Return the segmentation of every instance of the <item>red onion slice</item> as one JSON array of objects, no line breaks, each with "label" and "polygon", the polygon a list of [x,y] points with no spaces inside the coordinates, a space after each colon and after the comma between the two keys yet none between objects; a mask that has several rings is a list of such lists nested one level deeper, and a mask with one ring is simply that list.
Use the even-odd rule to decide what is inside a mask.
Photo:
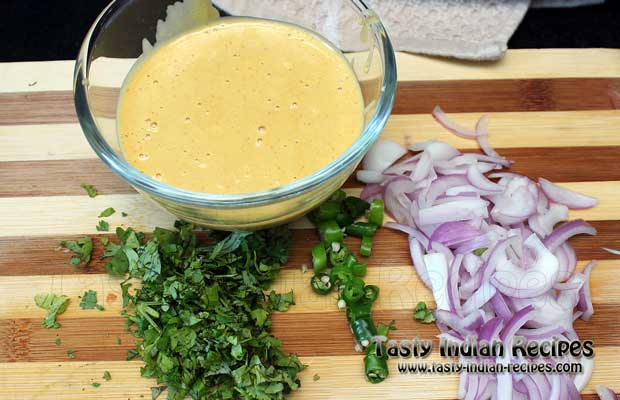
[{"label": "red onion slice", "polygon": [[579,292],[579,300],[577,306],[579,310],[583,313],[581,318],[586,321],[590,319],[594,312],[592,302],[590,290],[590,278],[591,272],[595,265],[596,265],[595,261],[590,261],[583,270],[583,274],[585,275],[585,281]]},{"label": "red onion slice", "polygon": [[356,173],[356,178],[361,182],[369,184],[370,183],[379,183],[383,182],[386,178],[386,176],[379,172],[370,170],[358,170]]},{"label": "red onion slice", "polygon": [[609,388],[605,387],[601,385],[595,385],[595,390],[598,395],[600,400],[617,400],[618,398],[614,392]]},{"label": "red onion slice", "polygon": [[439,224],[454,221],[461,221],[471,219],[477,217],[488,218],[488,202],[478,199],[470,199],[468,200],[456,201],[426,208],[419,211],[420,222],[424,225],[433,224]]},{"label": "red onion slice", "polygon": [[378,172],[382,172],[407,153],[407,149],[392,141],[384,139],[378,139],[369,150],[363,160],[362,165],[364,170],[369,170]]},{"label": "red onion slice", "polygon": [[549,181],[543,178],[539,178],[539,183],[544,193],[551,201],[565,205],[571,209],[584,209],[591,208],[597,205],[598,199],[566,189],[556,185]]},{"label": "red onion slice", "polygon": [[578,219],[564,224],[555,229],[544,241],[545,246],[552,252],[553,252],[560,246],[573,236],[580,234],[596,235],[597,233],[596,229],[582,219]]},{"label": "red onion slice", "polygon": [[460,244],[480,235],[480,231],[469,224],[461,221],[454,221],[441,224],[433,233],[430,239],[431,242],[438,242],[448,247],[451,247]]},{"label": "red onion slice", "polygon": [[468,139],[475,139],[477,135],[476,133],[461,126],[448,117],[440,107],[437,106],[433,109],[432,114],[433,118],[442,126],[449,131],[460,137]]},{"label": "red onion slice", "polygon": [[620,255],[620,250],[616,250],[605,247],[602,248],[602,249],[612,254],[616,255]]},{"label": "red onion slice", "polygon": [[428,154],[433,162],[449,160],[462,154],[457,150],[448,144],[444,142],[436,140],[427,141],[412,145],[409,148],[414,151],[423,151]]}]

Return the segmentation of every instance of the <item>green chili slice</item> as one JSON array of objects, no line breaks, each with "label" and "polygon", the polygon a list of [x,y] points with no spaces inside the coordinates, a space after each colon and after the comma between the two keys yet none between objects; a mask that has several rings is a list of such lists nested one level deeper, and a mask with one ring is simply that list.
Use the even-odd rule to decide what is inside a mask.
[{"label": "green chili slice", "polygon": [[340,205],[333,201],[327,201],[319,206],[315,211],[314,217],[317,221],[322,222],[333,220],[335,220],[340,213]]},{"label": "green chili slice", "polygon": [[382,200],[378,199],[375,199],[371,201],[368,217],[368,221],[378,226],[382,226],[384,217],[384,204]]},{"label": "green chili slice", "polygon": [[382,382],[388,376],[389,372],[385,347],[382,345],[381,357],[377,355],[377,343],[373,343],[367,348],[364,360],[365,370],[365,374],[369,382],[376,384]]},{"label": "green chili slice", "polygon": [[334,202],[339,203],[343,202],[347,196],[345,191],[341,189],[340,189],[335,192],[332,195],[329,200],[330,201]]},{"label": "green chili slice", "polygon": [[345,212],[341,211],[336,217],[336,221],[340,227],[346,227],[354,223],[354,220],[352,216]]},{"label": "green chili slice", "polygon": [[346,284],[353,279],[353,275],[349,266],[341,265],[332,267],[331,273],[332,283],[336,285],[342,284]]},{"label": "green chili slice", "polygon": [[358,278],[353,278],[346,284],[344,288],[342,293],[343,297],[347,304],[351,304],[355,303],[361,299],[365,294],[364,285],[364,281]]},{"label": "green chili slice", "polygon": [[336,221],[332,220],[333,221],[326,221],[320,224],[319,230],[321,237],[325,244],[330,245],[335,242],[341,242],[343,238],[343,233],[341,229]]},{"label": "green chili slice", "polygon": [[370,236],[364,236],[362,239],[360,249],[360,254],[365,257],[369,257],[372,253],[373,238]]},{"label": "green chili slice", "polygon": [[372,236],[374,235],[378,227],[378,226],[372,223],[366,222],[356,222],[346,227],[346,231],[349,235],[357,237]]},{"label": "green chili slice", "polygon": [[379,287],[374,285],[368,285],[364,287],[364,295],[363,297],[364,301],[370,302],[371,303],[375,301],[378,297],[379,291]]},{"label": "green chili slice", "polygon": [[362,277],[366,275],[367,270],[367,266],[366,264],[358,263],[357,262],[350,266],[352,274],[356,277]]},{"label": "green chili slice", "polygon": [[325,295],[331,292],[333,288],[331,277],[327,274],[323,273],[316,273],[311,279],[311,286],[315,293],[322,295]]},{"label": "green chili slice", "polygon": [[340,247],[337,252],[333,250],[333,245],[330,254],[330,261],[333,267],[339,266],[341,265],[345,265],[349,255],[350,251],[346,245],[340,243]]},{"label": "green chili slice", "polygon": [[327,268],[327,256],[325,248],[323,244],[319,242],[319,244],[315,246],[312,250],[312,260],[313,268],[315,273],[319,273],[323,271]]},{"label": "green chili slice", "polygon": [[364,215],[366,211],[370,208],[370,204],[367,202],[357,197],[349,196],[344,201],[344,206],[353,219],[359,218]]}]

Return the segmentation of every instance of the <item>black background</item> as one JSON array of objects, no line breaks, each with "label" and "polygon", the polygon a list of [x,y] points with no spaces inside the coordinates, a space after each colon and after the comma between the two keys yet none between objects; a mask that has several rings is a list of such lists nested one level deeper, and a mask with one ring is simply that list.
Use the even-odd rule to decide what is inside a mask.
[{"label": "black background", "polygon": [[[76,56],[83,37],[91,24],[99,13],[110,0],[0,0],[0,62],[19,61],[34,61],[72,59]],[[509,43],[509,48],[565,48],[598,47],[620,48],[620,0],[607,0],[606,4],[601,5],[568,9],[531,9]]]}]

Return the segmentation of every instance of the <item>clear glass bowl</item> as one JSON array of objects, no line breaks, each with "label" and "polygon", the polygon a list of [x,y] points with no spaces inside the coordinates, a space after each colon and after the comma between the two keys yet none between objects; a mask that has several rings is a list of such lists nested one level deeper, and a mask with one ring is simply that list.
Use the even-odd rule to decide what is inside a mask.
[{"label": "clear glass bowl", "polygon": [[[287,222],[304,214],[323,201],[344,183],[383,129],[393,106],[397,77],[394,51],[386,31],[377,16],[361,0],[325,0],[332,20],[307,21],[309,12],[303,8],[292,10],[282,6],[266,15],[266,10],[245,12],[228,8],[230,13],[236,16],[250,16],[268,18],[298,24],[327,38],[344,53],[351,62],[363,92],[366,109],[366,121],[364,129],[355,143],[334,161],[312,174],[289,184],[261,192],[228,195],[194,192],[170,186],[141,173],[125,160],[121,151],[116,129],[117,106],[120,89],[128,72],[147,47],[163,37],[162,32],[179,34],[186,30],[196,28],[191,23],[198,23],[196,16],[202,14],[195,8],[208,2],[204,0],[185,0],[185,7],[162,0],[115,0],[102,12],[86,36],[76,63],[74,77],[75,106],[82,129],[91,146],[104,163],[139,192],[179,218],[216,229],[257,229]],[[157,33],[158,20],[166,20],[166,26]],[[220,0],[223,6],[236,3],[229,0]],[[176,26],[167,23],[174,20]]]}]

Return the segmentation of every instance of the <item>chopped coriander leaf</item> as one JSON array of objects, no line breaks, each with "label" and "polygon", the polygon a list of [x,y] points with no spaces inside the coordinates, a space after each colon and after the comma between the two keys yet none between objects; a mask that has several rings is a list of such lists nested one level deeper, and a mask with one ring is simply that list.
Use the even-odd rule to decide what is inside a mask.
[{"label": "chopped coriander leaf", "polygon": [[111,380],[111,376],[110,372],[106,370],[103,375],[102,378],[107,381]]},{"label": "chopped coriander leaf", "polygon": [[98,195],[98,191],[97,190],[94,186],[87,184],[84,183],[80,186],[85,190],[89,197],[93,198],[97,196]]},{"label": "chopped coriander leaf", "polygon": [[60,338],[56,338],[55,340],[55,344],[56,346],[60,346],[61,344],[61,340]]},{"label": "chopped coriander leaf", "polygon": [[419,302],[416,306],[414,312],[414,319],[419,321],[423,323],[429,324],[435,321],[435,317],[431,310],[429,310],[424,302]]},{"label": "chopped coriander leaf", "polygon": [[91,386],[95,388],[99,388],[101,385],[101,384],[97,382],[93,382],[92,384],[91,382]]},{"label": "chopped coriander leaf", "polygon": [[67,357],[70,359],[75,359],[75,354],[73,354],[77,351],[75,350],[67,350]]},{"label": "chopped coriander leaf", "polygon": [[286,262],[291,241],[289,229],[283,227],[257,232],[211,232],[209,240],[203,243],[195,235],[195,227],[189,223],[177,222],[175,231],[157,228],[149,240],[131,229],[117,229],[118,243],[111,243],[106,249],[106,272],[142,281],[129,291],[131,284],[127,279],[121,285],[127,327],[137,339],[137,348],[128,351],[127,359],[139,357],[143,360],[142,376],[158,379],[162,386],[152,388],[152,395],[155,399],[167,388],[170,399],[191,398],[211,398],[284,399],[284,395],[299,387],[298,373],[305,367],[294,354],[281,352],[282,343],[270,333],[272,311],[286,311],[294,302],[293,292],[264,294],[277,276],[282,264]]},{"label": "chopped coriander leaf", "polygon": [[110,242],[108,237],[104,236],[105,237],[101,237],[100,241],[102,245],[102,246],[107,247]]},{"label": "chopped coriander leaf", "polygon": [[117,344],[120,345],[122,344],[122,341],[120,337],[117,337]]},{"label": "chopped coriander leaf", "polygon": [[46,316],[43,321],[43,326],[49,329],[52,328],[58,329],[61,325],[56,321],[56,317],[64,312],[69,305],[70,299],[65,295],[58,296],[52,293],[42,293],[35,295],[34,301],[37,306],[48,311]]},{"label": "chopped coriander leaf", "polygon": [[87,290],[89,291],[83,293],[85,294],[82,297],[80,304],[79,304],[82,309],[98,309],[99,311],[103,311],[104,309],[101,305],[97,304],[97,292],[92,290]]},{"label": "chopped coriander leaf", "polygon": [[77,256],[72,256],[70,260],[70,264],[74,265],[78,265],[82,263],[86,266],[88,265],[91,259],[93,248],[93,243],[91,237],[85,237],[76,241],[61,241],[59,245],[70,250],[77,254]]},{"label": "chopped coriander leaf", "polygon": [[99,214],[99,218],[103,218],[108,217],[112,215],[116,212],[114,208],[110,207],[108,207]]},{"label": "chopped coriander leaf", "polygon": [[101,231],[105,232],[109,231],[109,223],[104,220],[100,220],[97,226],[96,227],[97,231]]},{"label": "chopped coriander leaf", "polygon": [[168,387],[164,386],[161,386],[157,387],[151,387],[151,392],[152,400],[156,400],[162,393]]},{"label": "chopped coriander leaf", "polygon": [[125,212],[123,212],[121,213],[122,217],[126,217],[129,215]]},{"label": "chopped coriander leaf", "polygon": [[313,379],[313,381],[317,381],[321,379],[320,378],[319,374],[314,374]]}]

